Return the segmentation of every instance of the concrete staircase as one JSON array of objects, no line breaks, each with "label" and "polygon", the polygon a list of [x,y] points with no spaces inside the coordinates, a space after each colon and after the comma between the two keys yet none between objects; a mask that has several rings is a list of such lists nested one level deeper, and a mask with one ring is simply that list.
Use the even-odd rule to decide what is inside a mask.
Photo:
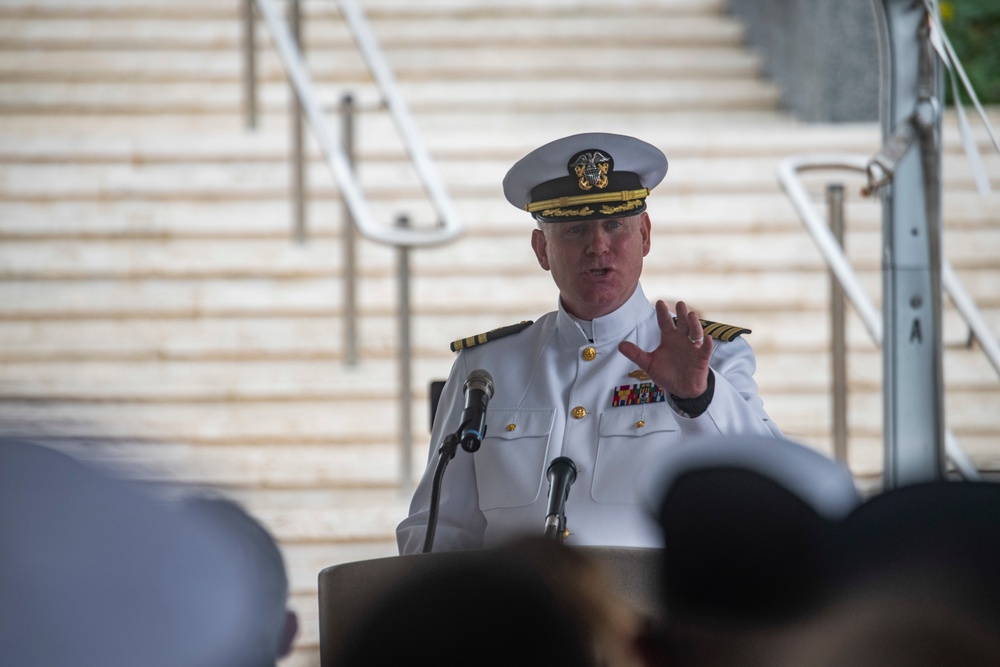
[{"label": "concrete staircase", "polygon": [[[248,132],[241,114],[239,3],[229,0],[1,0],[0,5],[0,423],[156,483],[216,487],[243,502],[280,538],[291,574],[294,605],[305,623],[295,652],[283,665],[318,665],[316,577],[323,566],[395,554],[393,530],[408,505],[399,483],[395,250],[360,243],[361,364],[344,364],[341,209],[336,188],[313,148],[310,153],[309,242],[290,240],[288,89],[268,39],[260,31],[260,127]],[[637,0],[616,5],[612,15],[597,1],[367,0],[363,4],[468,229],[459,243],[413,253],[415,477],[427,456],[427,382],[448,372],[450,340],[546,313],[557,301],[551,279],[536,266],[527,242],[531,223],[503,200],[499,181],[512,162],[541,143],[572,132],[598,129],[635,134],[663,148],[671,172],[649,202],[655,235],[643,282],[648,295],[689,302],[707,317],[751,327],[765,406],[790,437],[830,452],[828,281],[822,262],[776,182],[775,168],[780,158],[818,150],[872,154],[880,143],[877,124],[804,126],[779,110],[780,92],[759,77],[757,59],[742,48],[742,32],[718,0]],[[306,57],[329,105],[350,91],[365,110],[358,120],[359,174],[382,222],[405,212],[418,224],[433,224],[431,211],[333,2],[304,2]],[[1000,330],[1000,196],[978,197],[950,115],[946,123],[945,250],[996,330]],[[946,301],[946,379],[949,423],[976,463],[988,471],[1000,467],[1000,383]],[[854,317],[850,322],[850,466],[862,483],[877,484],[881,463],[881,356]],[[836,174],[848,187],[848,249],[874,296],[879,292],[879,206],[858,196],[859,179]],[[985,159],[994,185],[1000,184],[1000,157]],[[807,179],[820,202],[826,176]]]}]

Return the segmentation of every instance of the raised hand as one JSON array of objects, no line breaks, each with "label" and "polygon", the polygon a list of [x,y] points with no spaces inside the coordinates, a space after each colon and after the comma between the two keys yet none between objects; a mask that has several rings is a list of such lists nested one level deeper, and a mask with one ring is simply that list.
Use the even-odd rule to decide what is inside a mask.
[{"label": "raised hand", "polygon": [[661,336],[659,345],[653,351],[644,351],[633,343],[625,341],[619,344],[619,351],[649,375],[659,387],[679,398],[696,398],[707,390],[709,361],[713,348],[713,339],[705,336],[697,314],[689,309],[682,300],[676,303],[676,318],[672,318],[665,303],[660,299],[655,306]]}]

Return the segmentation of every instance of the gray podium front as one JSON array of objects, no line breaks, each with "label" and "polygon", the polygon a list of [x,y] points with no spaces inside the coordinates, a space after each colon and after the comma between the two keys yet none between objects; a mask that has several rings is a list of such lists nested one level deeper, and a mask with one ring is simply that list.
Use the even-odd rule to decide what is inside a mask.
[{"label": "gray podium front", "polygon": [[[403,576],[422,567],[452,559],[456,561],[481,558],[486,552],[464,551],[389,557],[335,565],[321,570],[318,581],[321,665],[325,667],[332,665],[334,656],[355,622],[371,602]],[[623,597],[641,613],[654,617],[659,616],[657,593],[659,589],[660,549],[605,547],[574,547],[605,566],[612,583]]]}]

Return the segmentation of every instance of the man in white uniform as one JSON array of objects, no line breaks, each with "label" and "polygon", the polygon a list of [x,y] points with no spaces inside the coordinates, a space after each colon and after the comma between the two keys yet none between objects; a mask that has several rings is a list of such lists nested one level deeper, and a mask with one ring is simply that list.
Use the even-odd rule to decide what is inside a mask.
[{"label": "man in white uniform", "polygon": [[488,406],[483,442],[474,454],[459,450],[443,475],[432,551],[488,548],[521,534],[542,534],[547,512],[549,464],[559,456],[573,460],[577,474],[566,502],[567,545],[662,546],[662,536],[638,495],[642,473],[661,451],[686,438],[716,434],[781,435],[765,413],[753,377],[756,358],[742,335],[750,331],[701,319],[680,300],[672,314],[662,300],[653,307],[639,284],[643,260],[650,250],[650,220],[644,199],[666,174],[668,161],[656,147],[631,137],[598,132],[567,136],[536,149],[516,163],[504,178],[505,197],[515,206],[532,214],[539,227],[532,232],[531,244],[540,266],[551,273],[560,294],[558,308],[533,323],[523,323],[452,343],[458,353],[435,415],[428,466],[413,498],[409,515],[396,529],[400,554],[420,553],[425,543],[439,445],[458,428],[465,404],[463,386],[472,371],[482,369],[493,377],[495,392]]}]

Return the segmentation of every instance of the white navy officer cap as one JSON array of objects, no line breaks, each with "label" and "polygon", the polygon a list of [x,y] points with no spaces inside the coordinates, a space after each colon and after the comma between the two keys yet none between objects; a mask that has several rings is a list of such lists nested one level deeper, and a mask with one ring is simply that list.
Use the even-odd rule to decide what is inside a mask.
[{"label": "white navy officer cap", "polygon": [[503,180],[504,195],[517,208],[528,211],[537,220],[547,222],[565,222],[633,216],[644,211],[646,207],[645,199],[653,188],[661,182],[668,169],[667,159],[661,151],[650,144],[630,136],[607,133],[582,133],[555,140],[532,151],[513,165]]}]

